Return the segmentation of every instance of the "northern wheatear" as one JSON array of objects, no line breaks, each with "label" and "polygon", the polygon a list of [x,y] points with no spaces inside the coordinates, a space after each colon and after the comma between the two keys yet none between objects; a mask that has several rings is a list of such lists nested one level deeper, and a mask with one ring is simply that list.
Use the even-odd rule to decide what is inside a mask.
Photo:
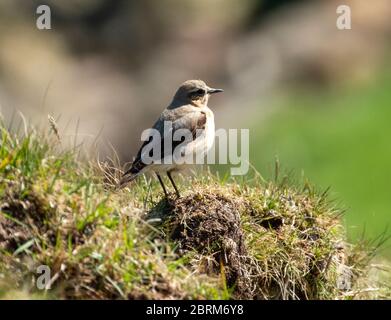
[{"label": "northern wheatear", "polygon": [[[173,160],[173,155],[174,151],[180,151],[181,156],[191,156],[195,154],[204,156],[209,150],[213,146],[215,134],[214,114],[207,105],[210,95],[216,93],[221,92],[224,90],[211,88],[204,82],[200,80],[188,80],[179,87],[168,107],[164,110],[157,121],[152,128],[158,134],[158,138],[153,139],[152,137],[142,145],[130,169],[124,173],[119,184],[121,188],[141,174],[151,171],[155,172],[167,198],[167,190],[159,173],[166,173],[175,190],[179,198],[179,192],[171,175],[172,172],[181,170],[185,167],[184,162]],[[177,132],[190,132],[190,139],[183,139],[176,141],[175,137]],[[155,149],[161,151],[156,154],[150,157],[150,151]],[[168,131],[166,124],[170,123]],[[148,156],[151,161],[145,161]]]}]

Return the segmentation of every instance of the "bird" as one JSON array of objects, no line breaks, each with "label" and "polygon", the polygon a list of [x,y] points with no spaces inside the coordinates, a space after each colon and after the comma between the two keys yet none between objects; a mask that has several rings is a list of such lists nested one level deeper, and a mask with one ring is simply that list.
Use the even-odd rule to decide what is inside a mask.
[{"label": "bird", "polygon": [[[168,192],[161,175],[165,173],[170,181],[178,198],[180,197],[179,189],[176,185],[172,176],[172,172],[179,172],[186,168],[186,164],[173,161],[165,161],[168,156],[172,156],[176,146],[180,151],[180,155],[192,156],[199,152],[203,156],[210,150],[214,143],[215,131],[214,115],[212,111],[208,106],[209,97],[216,93],[223,92],[223,90],[209,87],[203,80],[187,80],[180,85],[173,97],[171,102],[162,113],[152,127],[159,135],[155,140],[151,137],[142,144],[130,168],[122,176],[119,182],[119,189],[124,187],[140,175],[149,172],[154,172],[163,190],[165,197],[168,198]],[[191,139],[177,141],[173,141],[172,137],[181,131],[186,130],[191,133]],[[146,164],[145,156],[150,149],[155,147],[160,150],[160,154],[154,156],[153,160]],[[170,139],[172,144],[171,148],[165,148],[165,140]],[[165,123],[171,123],[170,131],[165,130]]]}]

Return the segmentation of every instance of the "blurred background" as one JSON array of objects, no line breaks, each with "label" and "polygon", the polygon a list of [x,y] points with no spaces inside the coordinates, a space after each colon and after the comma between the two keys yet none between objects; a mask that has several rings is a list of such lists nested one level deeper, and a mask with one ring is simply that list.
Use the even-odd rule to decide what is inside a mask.
[{"label": "blurred background", "polygon": [[[374,237],[384,232],[391,236],[391,85],[391,2],[387,0],[323,0],[167,0],[163,1],[153,0],[49,0],[44,3],[50,6],[52,15],[52,30],[36,29],[36,8],[44,2],[32,0],[0,0],[0,112],[10,122],[20,110],[30,121],[38,124],[46,123],[48,113],[57,118],[62,135],[73,139],[76,133],[84,139],[100,136],[102,154],[108,153],[109,141],[125,162],[131,160],[140,144],[140,133],[153,122],[168,103],[179,84],[188,79],[202,79],[212,86],[224,88],[226,93],[212,98],[211,105],[215,112],[217,128],[250,128],[250,145],[251,162],[265,178],[271,178],[276,156],[285,170],[304,175],[320,189],[331,187],[333,197],[347,208],[346,223],[350,237],[358,237],[364,230],[367,236]],[[338,30],[336,26],[336,8],[342,4],[350,5],[352,14],[352,30]]]}]

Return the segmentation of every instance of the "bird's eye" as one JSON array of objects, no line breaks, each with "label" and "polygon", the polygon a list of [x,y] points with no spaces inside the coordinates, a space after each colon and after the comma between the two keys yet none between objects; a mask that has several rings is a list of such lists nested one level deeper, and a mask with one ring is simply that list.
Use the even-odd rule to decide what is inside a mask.
[{"label": "bird's eye", "polygon": [[199,89],[194,91],[193,91],[189,93],[189,97],[194,100],[195,99],[199,99],[200,97],[205,95],[205,90],[203,89]]}]

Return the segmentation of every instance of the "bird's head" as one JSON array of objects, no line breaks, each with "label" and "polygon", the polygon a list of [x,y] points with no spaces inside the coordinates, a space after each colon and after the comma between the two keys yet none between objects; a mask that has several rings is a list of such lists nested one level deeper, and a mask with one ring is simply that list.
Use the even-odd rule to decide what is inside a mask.
[{"label": "bird's head", "polygon": [[223,89],[217,89],[207,86],[205,82],[201,80],[188,80],[183,83],[178,89],[170,106],[177,107],[182,105],[191,104],[198,107],[202,107],[207,105],[209,97],[214,93],[223,92]]}]

